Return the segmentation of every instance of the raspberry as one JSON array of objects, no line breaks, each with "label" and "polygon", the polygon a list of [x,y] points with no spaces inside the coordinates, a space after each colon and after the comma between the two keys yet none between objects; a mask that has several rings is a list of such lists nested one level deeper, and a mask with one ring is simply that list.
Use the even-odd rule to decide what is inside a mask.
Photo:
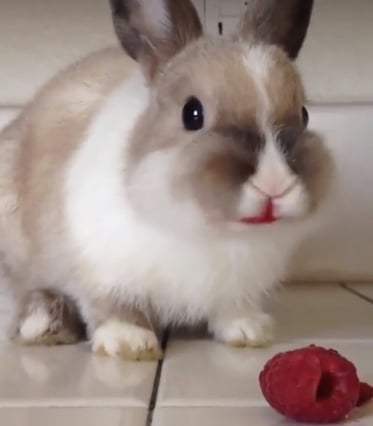
[{"label": "raspberry", "polygon": [[[263,394],[269,404],[282,415],[299,422],[320,423],[332,423],[344,420],[358,403],[360,392],[360,382],[354,365],[336,351],[312,345],[308,347],[278,354],[269,360],[260,374],[259,379]],[[361,393],[362,400],[366,400],[368,389],[364,386]]]},{"label": "raspberry", "polygon": [[361,384],[360,382],[360,389],[359,396],[357,404],[358,408],[359,407],[372,399],[373,399],[373,387],[366,383],[362,382]]}]

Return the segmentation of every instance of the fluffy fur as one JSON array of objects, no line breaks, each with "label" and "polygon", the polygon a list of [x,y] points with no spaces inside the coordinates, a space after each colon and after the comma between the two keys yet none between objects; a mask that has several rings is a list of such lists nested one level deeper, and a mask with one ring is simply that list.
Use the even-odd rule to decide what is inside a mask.
[{"label": "fluffy fur", "polygon": [[[135,359],[153,359],[162,356],[153,325],[208,323],[210,331],[221,341],[240,346],[266,345],[271,339],[271,318],[263,312],[263,299],[274,290],[284,276],[293,251],[315,224],[319,206],[323,199],[331,168],[328,156],[320,139],[307,129],[302,119],[302,107],[305,100],[300,78],[285,51],[258,39],[262,30],[245,25],[239,40],[210,40],[201,36],[201,27],[192,4],[186,0],[179,9],[172,1],[154,0],[151,5],[158,13],[146,14],[147,2],[131,0],[112,0],[114,23],[122,45],[132,59],[115,48],[96,53],[71,67],[47,85],[31,104],[0,136],[0,150],[5,154],[0,163],[1,196],[18,202],[3,209],[0,244],[2,273],[7,280],[20,310],[19,333],[29,343],[70,343],[83,335],[81,321],[86,323],[95,352]],[[182,111],[190,96],[197,96],[204,108],[202,128],[191,132],[182,121]],[[279,221],[273,224],[249,225],[243,219],[258,216],[269,198]],[[300,29],[294,19],[297,1],[289,2],[280,17],[289,20],[289,29],[303,39],[307,28]],[[56,300],[63,300],[68,315],[57,315],[51,308]],[[259,2],[252,1],[246,20],[258,11]],[[80,310],[81,322],[77,318],[75,302]],[[276,23],[271,21],[273,34],[275,39]],[[268,12],[275,13],[268,0]],[[70,296],[61,299],[59,293]]]}]

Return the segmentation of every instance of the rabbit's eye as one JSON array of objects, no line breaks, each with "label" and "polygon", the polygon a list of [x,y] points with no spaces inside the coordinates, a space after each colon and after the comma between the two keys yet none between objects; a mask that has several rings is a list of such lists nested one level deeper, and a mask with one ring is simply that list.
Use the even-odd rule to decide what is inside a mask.
[{"label": "rabbit's eye", "polygon": [[204,122],[204,115],[203,106],[201,102],[195,97],[190,97],[186,103],[183,109],[183,121],[185,129],[189,131],[197,131],[203,128]]},{"label": "rabbit's eye", "polygon": [[307,109],[303,105],[302,110],[302,115],[304,127],[307,127],[309,122],[309,114]]}]

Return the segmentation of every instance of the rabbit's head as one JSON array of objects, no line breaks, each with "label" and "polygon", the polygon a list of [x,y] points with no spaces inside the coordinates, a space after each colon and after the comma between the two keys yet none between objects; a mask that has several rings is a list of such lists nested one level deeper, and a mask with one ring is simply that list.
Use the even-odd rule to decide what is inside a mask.
[{"label": "rabbit's head", "polygon": [[247,10],[235,35],[230,39],[214,39],[203,35],[202,25],[190,0],[111,0],[115,28],[121,44],[128,54],[139,63],[150,88],[150,104],[136,125],[129,150],[129,161],[126,178],[130,197],[139,212],[158,224],[190,232],[205,229],[242,231],[297,222],[315,212],[322,199],[330,170],[329,157],[320,138],[308,129],[308,114],[305,106],[305,96],[301,80],[294,63],[306,35],[313,4],[313,0],[248,0]]}]

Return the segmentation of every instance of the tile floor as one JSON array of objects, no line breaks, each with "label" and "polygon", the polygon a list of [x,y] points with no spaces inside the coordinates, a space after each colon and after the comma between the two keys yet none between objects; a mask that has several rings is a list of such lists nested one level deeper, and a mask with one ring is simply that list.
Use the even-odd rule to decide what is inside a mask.
[{"label": "tile floor", "polygon": [[[356,363],[361,377],[373,384],[373,371],[371,359],[373,352],[373,285],[303,284],[287,288],[280,296],[274,307],[277,319],[277,335],[275,344],[271,348],[252,350],[232,349],[198,336],[176,334],[169,339],[164,362],[160,364],[147,364],[129,363],[91,356],[87,345],[53,348],[26,348],[4,343],[0,345],[0,426],[66,426],[143,426],[147,425],[160,426],[284,426],[294,424],[285,420],[267,407],[257,383],[257,375],[264,364],[275,352],[314,343],[336,348]],[[348,425],[373,426],[373,403],[355,412]]]}]

